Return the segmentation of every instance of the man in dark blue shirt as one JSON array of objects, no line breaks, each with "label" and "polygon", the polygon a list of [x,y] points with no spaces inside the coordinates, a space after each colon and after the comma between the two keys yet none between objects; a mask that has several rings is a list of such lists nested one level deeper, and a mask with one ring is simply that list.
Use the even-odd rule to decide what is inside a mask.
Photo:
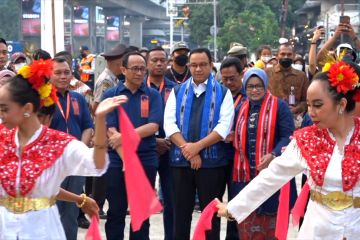
[{"label": "man in dark blue shirt", "polygon": [[[61,57],[55,57],[54,59],[53,74],[51,78],[52,83],[56,86],[58,93],[57,93],[59,100],[52,120],[50,126],[50,128],[69,133],[71,135],[82,141],[87,145],[88,145],[91,139],[93,124],[86,100],[81,94],[74,92],[68,90],[69,85],[72,78],[72,74],[71,69],[65,58]],[[78,223],[77,219],[79,214],[79,210],[75,203],[66,202],[62,201],[58,201],[57,204],[66,236],[68,240],[77,240],[77,235]],[[61,187],[68,191],[72,192],[76,194],[81,194],[85,181],[85,177],[75,176],[70,176],[65,179],[62,184]]]},{"label": "man in dark blue shirt", "polygon": [[[163,128],[163,124],[161,124],[158,132],[156,135],[157,151],[159,158],[159,166],[158,170],[160,181],[162,201],[164,208],[163,216],[164,232],[164,239],[169,240],[173,239],[173,210],[172,189],[171,172],[169,163],[170,157],[169,153],[171,142],[167,139],[165,139],[165,133]],[[164,76],[167,68],[167,53],[163,48],[157,47],[147,52],[147,63],[148,75],[145,79],[147,86],[157,90],[161,94],[162,100],[162,109],[164,110],[166,102],[172,89],[175,85],[175,83]]]},{"label": "man in dark blue shirt", "polygon": [[[119,82],[117,86],[107,90],[103,95],[103,99],[120,95],[126,95],[128,99],[127,103],[123,104],[122,106],[128,115],[130,120],[134,126],[141,139],[137,152],[150,184],[154,187],[158,163],[158,158],[156,148],[156,140],[155,133],[159,130],[159,126],[162,122],[162,118],[163,114],[161,98],[160,94],[156,90],[147,87],[144,81],[144,77],[146,70],[146,61],[143,56],[136,52],[132,52],[125,55],[123,59],[123,64],[122,71],[125,76],[125,83]],[[107,239],[112,240],[120,240],[124,238],[125,218],[128,205],[124,179],[123,164],[117,152],[121,152],[121,144],[122,140],[119,128],[118,110],[117,109],[107,115],[109,144],[112,149],[109,150],[110,166],[106,174],[107,188],[107,197],[109,204],[109,209],[107,213],[107,220],[105,228]],[[130,239],[138,239],[144,240],[149,239],[149,219],[142,224],[141,230],[134,232],[130,230]]]}]

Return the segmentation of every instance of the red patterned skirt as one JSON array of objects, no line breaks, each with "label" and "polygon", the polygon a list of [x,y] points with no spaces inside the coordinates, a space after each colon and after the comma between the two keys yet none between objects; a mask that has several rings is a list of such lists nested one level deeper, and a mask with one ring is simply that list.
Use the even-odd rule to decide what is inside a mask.
[{"label": "red patterned skirt", "polygon": [[238,224],[237,228],[238,230],[239,239],[244,240],[273,240],[277,239],[275,236],[276,219],[276,215],[262,215],[258,214],[254,212],[246,218],[242,223]]}]

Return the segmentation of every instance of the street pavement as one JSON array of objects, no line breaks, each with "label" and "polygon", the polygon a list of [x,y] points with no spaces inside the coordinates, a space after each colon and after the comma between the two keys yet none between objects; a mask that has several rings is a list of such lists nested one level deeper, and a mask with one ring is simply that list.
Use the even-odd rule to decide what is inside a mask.
[{"label": "street pavement", "polygon": [[[162,214],[158,213],[151,216],[150,221],[150,240],[163,240],[164,238],[163,221]],[[289,240],[293,240],[297,238],[298,227],[293,228],[291,218],[290,216],[290,221],[288,234],[287,239]],[[191,230],[191,236],[192,236],[196,224],[200,216],[199,212],[194,211],[193,216]],[[226,231],[226,220],[222,218],[221,221],[221,228],[220,239],[223,240],[225,239]],[[125,239],[129,239],[129,232],[130,218],[129,214],[126,218]],[[105,230],[104,225],[106,220],[100,220],[100,229],[103,240],[106,240],[105,234]],[[86,231],[88,230],[79,228],[78,235],[78,240],[81,240],[85,239]],[[296,177],[297,186],[299,190],[301,179],[301,175]],[[104,209],[105,211],[107,208],[107,204],[105,204]],[[223,197],[227,196],[226,192]]]},{"label": "street pavement", "polygon": [[[150,219],[150,240],[164,240],[164,236],[162,214],[154,214]],[[226,231],[226,223],[225,219],[221,219],[221,229],[220,238],[221,240],[225,239]],[[293,228],[291,222],[290,225],[288,236],[288,240],[296,239],[297,233],[297,231]],[[200,213],[194,211],[191,232],[191,236],[192,236],[195,226],[200,216]],[[130,218],[128,215],[126,218],[125,239],[129,239],[129,230]],[[106,239],[104,225],[106,220],[100,220],[100,230],[102,235],[102,239],[104,240]],[[85,239],[86,229],[83,229],[79,228],[78,236],[78,240],[82,240]]]}]

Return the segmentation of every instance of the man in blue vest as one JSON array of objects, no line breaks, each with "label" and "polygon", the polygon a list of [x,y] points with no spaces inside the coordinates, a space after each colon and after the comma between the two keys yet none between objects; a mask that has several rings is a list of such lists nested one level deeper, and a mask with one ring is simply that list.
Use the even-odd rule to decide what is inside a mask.
[{"label": "man in blue vest", "polygon": [[[224,140],[231,130],[234,114],[233,101],[231,92],[217,82],[211,73],[213,65],[210,52],[207,48],[199,48],[191,51],[189,57],[189,66],[192,77],[179,86],[175,87],[170,95],[165,108],[164,121],[164,128],[166,135],[173,143],[170,154],[172,170],[174,199],[174,239],[189,239],[192,215],[196,191],[198,194],[201,211],[215,198],[221,199],[225,190],[227,169],[229,161],[224,150]],[[207,239],[214,240],[220,239],[220,220],[214,217],[212,230],[206,233]]]},{"label": "man in blue vest", "polygon": [[[154,187],[158,164],[158,158],[156,148],[156,140],[155,133],[159,130],[159,126],[162,122],[163,113],[160,92],[146,86],[144,82],[144,77],[146,70],[146,60],[139,52],[130,52],[123,56],[123,63],[122,72],[125,76],[125,83],[119,82],[116,86],[105,91],[102,97],[104,99],[115,96],[122,95],[126,95],[128,99],[126,103],[122,105],[134,127],[141,139],[137,152],[138,156],[151,185]],[[106,195],[109,205],[109,209],[107,213],[107,221],[105,225],[106,237],[110,240],[122,240],[124,237],[125,219],[128,205],[126,191],[122,161],[115,150],[121,148],[122,139],[119,130],[118,110],[116,109],[107,115],[107,124],[108,128],[109,144],[112,149],[108,150],[110,161],[110,165],[105,175],[106,181]],[[145,240],[149,239],[149,219],[142,224],[139,231],[133,232],[130,228],[130,239],[137,240]]]}]

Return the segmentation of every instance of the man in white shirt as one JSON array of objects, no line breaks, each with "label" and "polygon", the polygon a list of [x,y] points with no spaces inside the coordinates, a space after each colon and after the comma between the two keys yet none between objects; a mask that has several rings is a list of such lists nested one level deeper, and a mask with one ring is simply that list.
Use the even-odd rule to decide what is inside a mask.
[{"label": "man in white shirt", "polygon": [[[211,72],[213,66],[210,51],[205,48],[191,50],[189,57],[189,66],[192,77],[179,86],[175,87],[170,95],[165,108],[164,123],[164,128],[166,135],[173,143],[171,150],[170,163],[172,167],[174,200],[174,239],[190,239],[191,220],[196,192],[198,193],[201,211],[215,198],[221,199],[225,190],[226,178],[226,168],[229,160],[225,157],[224,145],[223,141],[229,133],[232,125],[234,114],[233,101],[231,92],[217,82]],[[207,239],[220,239],[220,219],[214,219],[212,231],[206,233]]]}]

